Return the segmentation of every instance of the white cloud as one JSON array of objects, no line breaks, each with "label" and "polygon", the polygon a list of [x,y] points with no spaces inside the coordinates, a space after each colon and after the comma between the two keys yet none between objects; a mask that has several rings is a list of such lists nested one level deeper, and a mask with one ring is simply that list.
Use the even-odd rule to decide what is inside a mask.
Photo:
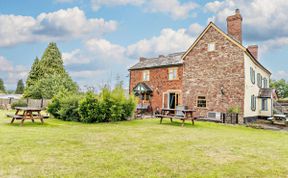
[{"label": "white cloud", "polygon": [[243,26],[244,38],[246,38],[246,41],[257,41],[263,42],[268,40],[272,40],[279,41],[278,39],[282,39],[288,37],[288,23],[286,23],[288,20],[287,12],[288,4],[286,0],[273,0],[275,1],[267,0],[253,0],[249,1],[243,0],[226,0],[222,1],[214,1],[206,4],[205,7],[206,10],[215,14],[215,22],[219,24],[224,27],[226,26],[226,20],[227,16],[234,14],[235,9],[239,8],[243,17]]},{"label": "white cloud", "polygon": [[106,21],[102,19],[93,18],[89,19],[86,17],[84,12],[77,7],[68,9],[64,10],[62,9],[54,12],[48,13],[43,13],[39,15],[35,18],[28,16],[2,15],[0,15],[0,23],[4,28],[0,28],[0,47],[6,46],[10,46],[21,43],[26,42],[42,41],[61,40],[65,40],[79,38],[86,36],[100,36],[105,33],[117,30],[117,22],[113,21]]},{"label": "white cloud", "polygon": [[79,78],[98,78],[104,76],[102,75],[106,73],[106,71],[104,70],[84,70],[80,71],[74,71],[70,72],[70,74],[72,77]]},{"label": "white cloud", "polygon": [[[186,29],[179,29],[175,31],[175,30],[168,28],[161,30],[160,36],[156,36],[149,39],[145,39],[141,40],[134,44],[128,46],[127,51],[128,55],[133,56],[151,56],[155,55],[171,53],[176,52],[181,52],[187,50],[190,45],[194,42],[196,36],[192,36],[188,34]],[[196,31],[198,30],[197,28]]]},{"label": "white cloud", "polygon": [[2,79],[3,79],[6,86],[16,85],[17,81],[21,79],[25,80],[27,77],[29,70],[27,67],[20,65],[13,66],[5,57],[1,56],[0,57],[0,74]]},{"label": "white cloud", "polygon": [[91,59],[83,54],[82,54],[80,49],[76,49],[70,52],[66,52],[62,53],[62,57],[65,65],[80,64],[87,64],[92,61],[91,60]]},{"label": "white cloud", "polygon": [[0,72],[12,72],[13,71],[13,67],[11,63],[6,59],[2,56],[0,56]]},{"label": "white cloud", "polygon": [[277,80],[282,79],[288,80],[288,71],[280,70],[282,71],[278,71],[274,73],[273,72],[272,78]]},{"label": "white cloud", "polygon": [[71,3],[75,1],[76,0],[55,0],[56,3]]},{"label": "white cloud", "polygon": [[[192,10],[196,9],[199,5],[193,2],[182,3],[178,0],[168,0],[170,1],[164,0],[91,0],[92,9],[96,11],[97,10],[98,10],[103,6],[111,6],[130,5],[142,7],[145,11],[149,12],[158,13],[158,12],[163,13],[169,14],[173,19],[184,19],[188,17]],[[192,15],[195,16],[195,14]]]}]

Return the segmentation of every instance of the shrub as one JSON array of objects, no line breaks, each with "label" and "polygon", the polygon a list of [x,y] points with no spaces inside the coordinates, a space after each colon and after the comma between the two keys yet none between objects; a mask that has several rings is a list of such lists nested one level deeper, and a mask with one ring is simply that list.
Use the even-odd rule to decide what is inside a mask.
[{"label": "shrub", "polygon": [[131,117],[136,106],[136,99],[132,96],[126,97],[124,89],[120,86],[116,86],[114,90],[111,91],[108,87],[103,88],[100,94],[96,95],[90,92],[87,93],[85,97],[80,103],[79,112],[81,116],[81,121],[86,123],[101,122],[111,122],[126,120]]},{"label": "shrub", "polygon": [[239,114],[241,112],[241,108],[238,106],[234,107],[232,107],[228,108],[227,113],[235,113]]},{"label": "shrub", "polygon": [[76,93],[76,94],[69,92],[65,91],[61,91],[54,97],[53,97],[52,101],[48,106],[48,112],[52,114],[55,118],[60,119],[66,121],[80,121],[79,106],[79,101],[84,97],[80,94]]},{"label": "shrub", "polygon": [[15,107],[27,107],[28,105],[26,101],[22,100],[19,100],[11,104],[12,109],[15,109]]}]

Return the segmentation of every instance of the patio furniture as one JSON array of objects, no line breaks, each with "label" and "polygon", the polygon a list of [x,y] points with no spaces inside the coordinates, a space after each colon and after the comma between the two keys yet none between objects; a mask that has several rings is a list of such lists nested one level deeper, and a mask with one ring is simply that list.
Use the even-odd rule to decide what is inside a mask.
[{"label": "patio furniture", "polygon": [[[16,120],[21,120],[21,124],[19,125],[23,126],[25,120],[32,120],[33,123],[35,119],[40,119],[40,120],[43,125],[44,121],[42,114],[41,116],[41,111],[44,109],[38,108],[21,107],[15,107],[16,111],[15,115],[9,115],[8,113],[7,117],[12,117],[11,124]],[[22,114],[20,113],[21,111],[22,113]]]},{"label": "patio furniture", "polygon": [[170,120],[172,123],[173,121],[173,119],[178,119],[182,121],[182,128],[184,125],[186,120],[191,120],[193,126],[194,124],[194,120],[198,119],[195,117],[193,117],[193,112],[194,114],[195,110],[186,109],[185,107],[177,107],[176,109],[172,109],[162,108],[161,113],[155,115],[156,118],[160,118],[160,124],[162,124],[162,120],[165,118],[171,119]]}]

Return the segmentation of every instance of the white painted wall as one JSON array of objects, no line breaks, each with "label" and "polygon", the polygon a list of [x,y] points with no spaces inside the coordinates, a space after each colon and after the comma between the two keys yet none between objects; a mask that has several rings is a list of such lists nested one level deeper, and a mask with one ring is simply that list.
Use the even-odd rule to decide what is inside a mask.
[{"label": "white painted wall", "polygon": [[[260,89],[257,84],[257,73],[260,73],[264,80],[264,76],[267,80],[268,86],[269,88],[269,84],[270,74],[268,73],[260,67],[254,62],[250,58],[244,51],[244,58],[245,78],[245,90],[244,109],[244,117],[266,116],[268,117],[272,115],[272,103],[271,99],[268,99],[268,111],[262,111],[261,108],[262,102],[261,98],[257,98],[256,105],[256,110],[254,111],[251,110],[251,96],[253,95],[257,96],[259,95],[259,91]],[[250,67],[252,67],[255,71],[255,83],[254,85],[251,81],[250,74]]]}]

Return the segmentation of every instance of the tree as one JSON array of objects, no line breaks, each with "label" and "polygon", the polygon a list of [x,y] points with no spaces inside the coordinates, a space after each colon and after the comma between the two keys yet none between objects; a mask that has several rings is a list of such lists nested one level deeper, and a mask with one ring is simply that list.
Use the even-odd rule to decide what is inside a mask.
[{"label": "tree", "polygon": [[279,98],[284,98],[288,97],[288,83],[283,79],[279,80],[272,80],[270,83],[270,87],[276,89],[277,95],[278,93]]},{"label": "tree", "polygon": [[17,86],[15,93],[18,94],[23,94],[24,92],[24,84],[22,79],[18,81]]},{"label": "tree", "polygon": [[76,92],[78,91],[78,87],[76,83],[72,80],[68,73],[65,70],[61,54],[56,44],[57,43],[49,43],[49,44],[44,53],[41,60],[36,58],[30,71],[28,79],[26,83],[26,87],[24,93],[24,97],[28,98],[41,99],[41,98],[50,99],[55,95],[61,90],[66,89],[67,91]]},{"label": "tree", "polygon": [[41,67],[40,66],[38,57],[36,57],[30,71],[26,81],[26,86],[28,87],[32,86],[35,82],[41,78],[41,74],[44,72],[41,71]]},{"label": "tree", "polygon": [[0,78],[0,93],[5,93],[5,88],[3,80]]}]

